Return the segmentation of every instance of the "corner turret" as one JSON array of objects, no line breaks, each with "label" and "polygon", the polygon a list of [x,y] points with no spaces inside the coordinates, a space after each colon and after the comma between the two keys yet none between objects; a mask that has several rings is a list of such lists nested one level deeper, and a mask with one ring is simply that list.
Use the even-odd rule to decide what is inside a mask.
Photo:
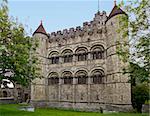
[{"label": "corner turret", "polygon": [[42,21],[41,22],[41,23],[38,28],[37,28],[33,34],[33,35],[37,33],[39,33],[47,35],[47,34],[43,26]]},{"label": "corner turret", "polygon": [[[33,34],[34,41],[35,40],[38,44],[38,48],[37,46],[35,53],[37,59],[38,57],[38,65],[37,65],[40,70],[37,71],[41,74],[42,77],[46,77],[46,70],[47,54],[48,38],[48,34],[46,32],[42,23],[42,20],[39,26]],[[31,89],[31,101],[34,100],[46,100],[46,95],[45,91],[42,91],[46,89],[45,86],[46,83],[45,78],[37,78],[33,80],[34,81],[32,82],[37,84],[32,84]],[[41,85],[42,86],[37,86],[37,85]]]},{"label": "corner turret", "polygon": [[113,17],[117,15],[122,14],[127,15],[120,7],[116,5],[116,1],[115,0],[114,6],[112,10],[107,19],[107,21]]},{"label": "corner turret", "polygon": [[[124,22],[124,21],[120,20],[122,19],[120,18],[128,15],[120,8],[116,5],[116,0],[113,8],[106,22],[107,34],[106,44],[107,48],[106,58],[107,62],[106,61],[107,70],[107,74],[108,74],[107,78],[110,79],[110,82],[113,82],[114,80],[118,80],[115,82],[117,86],[115,87],[115,91],[112,96],[114,96],[114,99],[116,103],[121,104],[131,104],[131,97],[130,92],[131,94],[130,87],[130,83],[128,83],[128,75],[124,75],[123,73],[123,69],[128,65],[121,61],[117,53],[119,47],[123,45],[128,41],[128,37],[125,37],[125,38],[122,36],[123,32],[124,31],[118,32],[121,28],[122,30],[122,26]],[[121,91],[125,91],[126,92],[121,92]],[[116,100],[116,96],[117,94],[117,98]],[[127,92],[128,94],[124,93]],[[125,27],[124,30],[126,30]]]}]

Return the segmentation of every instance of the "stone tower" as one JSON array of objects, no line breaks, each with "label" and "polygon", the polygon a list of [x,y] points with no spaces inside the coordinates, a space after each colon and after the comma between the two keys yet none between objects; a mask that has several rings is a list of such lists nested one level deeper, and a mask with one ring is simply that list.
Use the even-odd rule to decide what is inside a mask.
[{"label": "stone tower", "polygon": [[87,110],[100,110],[100,108],[108,110],[116,110],[120,111],[131,108],[131,100],[130,83],[128,83],[128,77],[122,74],[122,70],[126,65],[120,60],[116,53],[118,41],[122,44],[123,39],[118,31],[117,31],[120,27],[119,21],[119,17],[126,16],[126,13],[115,4],[111,12],[108,17],[105,11],[96,13],[93,20],[89,22],[84,22],[82,27],[80,26],[75,28],[65,29],[62,31],[52,32],[51,34],[47,34],[41,22],[41,24],[33,34],[34,38],[39,41],[39,46],[37,50],[37,56],[40,60],[39,66],[41,69],[41,74],[45,77],[41,79],[35,79],[31,91],[31,102],[36,106],[58,107],[78,109]]},{"label": "stone tower", "polygon": [[127,16],[127,14],[121,9],[115,3],[113,8],[107,19],[106,23],[107,33],[107,37],[106,41],[107,47],[107,59],[106,57],[107,63],[106,62],[107,68],[107,82],[109,83],[113,83],[109,85],[111,85],[112,93],[109,97],[114,98],[111,100],[113,100],[112,102],[116,104],[122,105],[122,107],[126,106],[123,104],[131,104],[131,98],[130,94],[131,92],[130,83],[128,83],[129,78],[128,77],[128,76],[123,74],[123,68],[128,64],[123,63],[119,57],[118,58],[117,51],[117,46],[119,46],[124,43],[123,42],[127,40],[129,38],[122,38],[121,34],[122,33],[117,31],[119,30],[121,25],[120,21],[120,17],[125,16]]},{"label": "stone tower", "polygon": [[[43,26],[42,21],[41,22],[41,23],[37,29],[33,34],[33,38],[38,42],[38,47],[36,51],[36,56],[38,57],[39,61],[38,65],[39,65],[41,75],[44,77],[46,77],[46,64],[45,66],[46,62],[47,49],[46,46],[47,48],[48,37],[46,32]],[[32,99],[37,100],[41,100],[41,101],[46,99],[45,86],[45,79],[43,78],[41,79],[35,79],[33,82],[31,89],[31,101]]]}]

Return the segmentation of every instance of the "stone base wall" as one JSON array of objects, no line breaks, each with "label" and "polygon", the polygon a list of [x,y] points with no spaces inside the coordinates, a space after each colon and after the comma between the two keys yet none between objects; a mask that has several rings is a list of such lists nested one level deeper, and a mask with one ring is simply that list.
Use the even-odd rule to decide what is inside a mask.
[{"label": "stone base wall", "polygon": [[150,113],[150,104],[143,104],[142,107],[142,113]]},{"label": "stone base wall", "polygon": [[13,104],[17,103],[13,97],[7,97],[3,98],[0,98],[0,104]]},{"label": "stone base wall", "polygon": [[127,112],[132,110],[132,108],[131,104],[112,104],[96,103],[92,103],[82,102],[84,103],[78,102],[79,103],[75,102],[77,103],[69,102],[56,102],[40,101],[31,101],[31,104],[35,107],[41,108],[46,107],[53,108],[68,109],[80,111],[90,111],[95,112],[110,111],[123,112]]}]

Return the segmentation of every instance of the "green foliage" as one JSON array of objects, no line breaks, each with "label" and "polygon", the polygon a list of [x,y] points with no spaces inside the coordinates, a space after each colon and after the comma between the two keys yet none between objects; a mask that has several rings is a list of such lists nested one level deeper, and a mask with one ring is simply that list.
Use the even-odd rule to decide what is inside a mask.
[{"label": "green foliage", "polygon": [[[120,27],[119,32],[122,36],[122,41],[127,43],[120,46],[119,46],[117,51],[118,55],[122,58],[123,61],[129,64],[124,70],[124,73],[129,73],[132,89],[132,103],[133,107],[137,109],[140,113],[141,112],[142,104],[148,99],[147,94],[148,96],[148,88],[145,84],[145,83],[149,83],[150,69],[150,17],[149,13],[150,9],[150,4],[149,0],[128,0],[126,4],[122,3],[121,1],[120,6],[124,7],[125,12],[128,14],[128,18],[123,17],[119,17],[120,21]],[[128,42],[124,39],[129,38]],[[129,48],[129,50],[126,49]]]},{"label": "green foliage", "polygon": [[[133,0],[135,1],[128,0],[127,4],[125,5],[122,1],[120,5],[124,7],[125,11],[128,15],[128,18],[123,17],[125,16],[120,17],[120,23],[121,25],[119,31],[122,35],[122,39],[124,39],[126,37],[130,38],[129,39],[125,44],[118,49],[118,54],[126,60],[123,61],[130,62],[131,67],[130,65],[128,69],[129,71],[133,65],[131,64],[135,64],[140,65],[140,68],[137,69],[144,68],[150,75],[150,54],[149,56],[150,50],[150,16],[148,11],[150,10],[150,5],[149,0]],[[128,52],[125,48],[130,47],[130,49]],[[130,57],[125,57],[126,55]],[[142,69],[141,71],[143,72]],[[138,75],[137,77],[139,77]],[[146,75],[147,77],[147,74]]]},{"label": "green foliage", "polygon": [[2,79],[7,79],[15,83],[18,83],[22,85],[28,85],[34,78],[39,77],[39,74],[37,72],[38,69],[36,65],[37,61],[37,59],[33,53],[36,50],[37,44],[31,37],[27,36],[26,35],[23,26],[14,21],[9,18],[8,13],[7,0],[3,1],[0,7],[0,50],[0,81],[4,80]]},{"label": "green foliage", "polygon": [[148,79],[149,75],[149,72],[144,69],[146,68],[141,67],[137,64],[130,62],[128,69],[128,73],[127,71],[128,74],[129,72],[131,79],[132,86],[135,82],[135,84],[138,83],[149,82],[149,77]]},{"label": "green foliage", "polygon": [[127,72],[124,73],[129,73],[131,80],[130,78],[131,86],[131,100],[133,108],[136,109],[137,112],[141,112],[142,106],[143,103],[144,105],[145,101],[149,100],[149,87],[147,82],[149,82],[149,72],[147,70],[146,71],[144,67],[141,67],[137,64],[130,62],[128,69],[128,72],[126,69],[125,71],[127,71]]},{"label": "green foliage", "polygon": [[147,82],[149,82],[149,72],[147,70],[146,71],[144,67],[140,67],[140,66],[134,63],[130,62],[130,66],[129,64],[128,71],[130,72],[126,72],[130,74],[131,88],[131,100],[133,108],[136,109],[137,112],[141,112],[142,106],[145,102],[145,101],[149,100],[149,87]]},{"label": "green foliage", "polygon": [[[137,0],[131,1],[133,0],[128,0],[126,4],[126,6],[122,1],[120,5],[124,7],[125,12],[128,14],[128,18],[122,17],[120,17],[120,22],[121,26],[120,27],[119,32],[123,33],[122,35],[122,39],[124,39],[126,37],[130,38],[129,39],[126,43],[126,45],[122,46],[121,51],[119,48],[118,52],[120,56],[121,56],[126,60],[123,61],[130,62],[134,62],[140,65],[146,69],[148,71],[150,71],[150,54],[149,56],[150,50],[150,17],[149,12],[150,8],[150,4],[149,0]],[[126,47],[129,46],[131,50],[127,51],[126,51]],[[124,57],[124,56],[128,55],[130,57]],[[126,52],[124,52],[125,50]],[[123,22],[125,23],[122,23]]]},{"label": "green foliage", "polygon": [[145,102],[145,101],[149,100],[149,88],[148,84],[144,83],[143,84],[139,84],[135,86],[134,85],[132,89],[133,93],[133,100],[132,101],[134,106],[138,112],[143,112],[141,111],[142,107],[142,106]]},{"label": "green foliage", "polygon": [[146,104],[150,104],[150,100],[146,100],[145,103]]}]

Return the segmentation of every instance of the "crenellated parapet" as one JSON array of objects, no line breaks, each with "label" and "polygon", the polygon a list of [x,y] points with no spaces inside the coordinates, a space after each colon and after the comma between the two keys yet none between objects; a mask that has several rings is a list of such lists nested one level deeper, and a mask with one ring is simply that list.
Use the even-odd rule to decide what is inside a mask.
[{"label": "crenellated parapet", "polygon": [[53,32],[50,34],[49,35],[49,42],[58,41],[62,39],[66,40],[70,38],[75,38],[79,36],[82,37],[85,35],[89,35],[91,36],[95,33],[101,34],[106,32],[106,28],[105,23],[107,19],[107,16],[105,11],[101,12],[98,11],[95,15],[94,19],[92,21],[88,22],[84,22],[83,25],[84,26],[78,26],[75,28],[65,29],[61,31]]},{"label": "crenellated parapet", "polygon": [[88,22],[84,22],[82,26],[78,26],[75,28],[65,29],[61,31],[53,32],[49,34],[47,33],[46,32],[42,24],[41,22],[41,24],[36,30],[33,34],[33,35],[37,33],[43,34],[47,36],[49,40],[47,40],[51,43],[52,42],[62,42],[59,40],[63,40],[67,41],[67,39],[72,39],[76,38],[80,36],[80,37],[87,36],[87,35],[92,36],[94,34],[103,34],[101,35],[105,36],[105,34],[108,29],[108,27],[106,31],[106,28],[108,25],[105,24],[109,24],[109,19],[111,23],[112,26],[112,23],[110,19],[113,19],[114,16],[121,14],[127,15],[121,8],[116,5],[116,3],[115,3],[113,8],[111,12],[107,18],[107,16],[105,11],[100,12],[98,11],[95,15],[92,21]]}]

